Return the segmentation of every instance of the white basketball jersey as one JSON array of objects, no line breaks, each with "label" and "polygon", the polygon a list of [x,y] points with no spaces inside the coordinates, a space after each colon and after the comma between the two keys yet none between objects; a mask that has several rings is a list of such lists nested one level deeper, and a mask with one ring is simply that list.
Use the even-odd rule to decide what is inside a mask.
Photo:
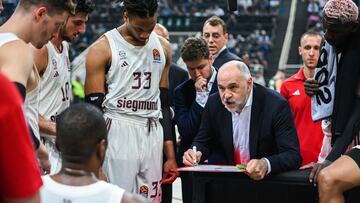
[{"label": "white basketball jersey", "polygon": [[24,103],[24,108],[25,116],[29,125],[33,131],[34,134],[39,141],[40,139],[40,135],[38,122],[39,106],[39,101],[40,77],[38,73],[37,69],[34,65],[32,74],[34,74],[36,88],[35,88],[29,92],[26,93],[26,97]]},{"label": "white basketball jersey", "polygon": [[11,33],[0,33],[0,47],[9,42],[17,40],[20,40],[15,34]]},{"label": "white basketball jersey", "polygon": [[104,34],[108,39],[112,54],[111,66],[106,76],[106,83],[108,88],[108,92],[103,103],[105,114],[111,117],[116,117],[116,115],[121,114],[134,115],[146,118],[154,118],[156,119],[161,117],[161,109],[159,85],[163,69],[164,69],[166,61],[165,55],[161,44],[156,34],[152,32],[146,45],[142,46],[135,46],[127,42],[120,34],[117,29],[113,29]]},{"label": "white basketball jersey", "polygon": [[117,186],[103,181],[99,181],[95,183],[89,185],[83,186],[71,186],[62,184],[55,181],[48,175],[42,177],[43,185],[40,191],[41,201],[47,203],[120,203],[122,199],[125,190]]},{"label": "white basketball jersey", "polygon": [[[61,53],[58,53],[54,45],[50,42],[46,45],[48,50],[48,65],[40,81],[40,93],[39,114],[43,116],[47,120],[55,121],[56,116],[64,110],[70,106],[70,101],[72,92],[71,88],[70,77],[70,65],[68,49],[68,43],[64,41],[62,44],[63,45],[63,49]],[[42,132],[41,132],[41,136],[49,136]]]}]

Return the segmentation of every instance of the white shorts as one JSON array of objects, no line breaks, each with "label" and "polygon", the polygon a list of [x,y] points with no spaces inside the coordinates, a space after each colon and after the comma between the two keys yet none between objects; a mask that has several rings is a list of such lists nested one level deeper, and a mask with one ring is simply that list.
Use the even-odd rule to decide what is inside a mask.
[{"label": "white shorts", "polygon": [[147,198],[149,202],[160,202],[161,200],[162,159],[163,151],[163,129],[159,121],[152,120],[136,116],[122,115],[116,117],[116,119],[109,118],[107,114],[104,115],[108,129],[108,146],[103,166],[104,173],[107,175],[109,181],[128,191],[142,195]]}]

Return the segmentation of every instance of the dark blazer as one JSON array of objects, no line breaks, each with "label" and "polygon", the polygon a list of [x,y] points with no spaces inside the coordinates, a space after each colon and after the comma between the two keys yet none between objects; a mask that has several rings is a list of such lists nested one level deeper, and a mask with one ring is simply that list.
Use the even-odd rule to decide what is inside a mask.
[{"label": "dark blazer", "polygon": [[216,69],[217,71],[224,63],[234,60],[242,61],[240,57],[232,53],[231,53],[227,48],[223,50],[214,61],[213,64],[213,65]]},{"label": "dark blazer", "polygon": [[[293,119],[289,105],[285,99],[281,95],[274,91],[254,83],[253,88],[253,100],[251,114],[249,142],[250,152],[250,159],[259,159],[264,157],[268,159],[271,165],[271,173],[276,173],[299,168],[301,161],[301,157],[299,149],[299,143]],[[211,150],[211,143],[216,141],[221,147],[217,153],[222,153],[225,161],[217,164],[235,164],[234,157],[232,115],[224,106],[221,101],[219,94],[217,93],[210,97],[203,113],[201,125],[198,133],[194,139],[193,145],[197,146],[197,149],[203,153],[205,159]]]},{"label": "dark blazer", "polygon": [[[175,121],[177,125],[179,133],[181,137],[181,141],[179,146],[177,160],[178,160],[178,164],[182,165],[182,157],[185,151],[189,149],[198,130],[200,126],[202,113],[204,108],[199,105],[195,100],[196,96],[195,83],[191,78],[178,86],[175,90],[174,97],[175,117]],[[218,91],[216,78],[211,88],[210,95]]]},{"label": "dark blazer", "polygon": [[170,96],[170,103],[172,107],[173,105],[173,97],[175,88],[179,85],[185,81],[189,79],[189,77],[188,72],[184,69],[178,66],[177,64],[173,63],[172,64],[169,71],[169,90],[171,95]]}]

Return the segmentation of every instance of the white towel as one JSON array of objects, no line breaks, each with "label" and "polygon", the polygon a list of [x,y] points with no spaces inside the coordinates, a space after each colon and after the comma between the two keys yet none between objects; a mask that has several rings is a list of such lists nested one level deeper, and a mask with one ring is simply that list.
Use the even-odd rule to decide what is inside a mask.
[{"label": "white towel", "polygon": [[315,70],[314,79],[320,83],[319,93],[311,97],[312,107],[312,119],[315,121],[321,120],[325,118],[329,118],[332,114],[333,110],[334,99],[335,93],[335,85],[337,66],[337,58],[335,48],[326,42],[325,41],[325,45],[321,48],[319,61]]}]

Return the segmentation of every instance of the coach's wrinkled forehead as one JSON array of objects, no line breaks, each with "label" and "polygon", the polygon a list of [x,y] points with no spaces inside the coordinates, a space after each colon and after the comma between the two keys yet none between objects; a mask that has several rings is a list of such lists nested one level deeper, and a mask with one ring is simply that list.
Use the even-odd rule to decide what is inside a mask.
[{"label": "coach's wrinkled forehead", "polygon": [[357,21],[358,19],[358,12],[359,14],[358,8],[355,3],[351,0],[330,0],[325,5],[323,10],[326,17],[338,20],[342,23],[352,23]]}]

